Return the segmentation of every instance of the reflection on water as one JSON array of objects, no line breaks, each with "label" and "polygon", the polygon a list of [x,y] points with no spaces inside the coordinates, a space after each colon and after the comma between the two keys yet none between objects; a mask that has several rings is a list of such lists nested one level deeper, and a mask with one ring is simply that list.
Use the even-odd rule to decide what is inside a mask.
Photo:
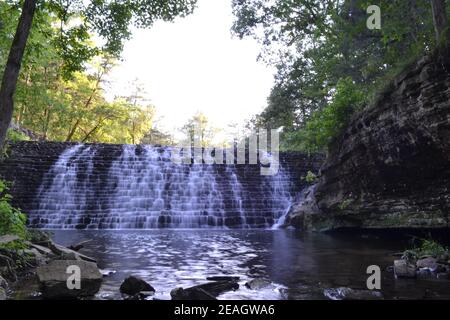
[{"label": "reflection on water", "polygon": [[[205,282],[207,276],[227,275],[240,276],[240,290],[222,295],[220,299],[324,299],[323,289],[333,287],[343,286],[359,289],[365,289],[367,276],[366,269],[370,265],[379,265],[383,271],[382,278],[382,290],[386,299],[395,299],[450,298],[450,287],[446,280],[395,280],[393,274],[384,271],[393,261],[392,252],[404,249],[408,243],[387,238],[343,236],[320,234],[303,234],[293,230],[162,230],[91,231],[87,230],[53,231],[55,241],[65,245],[73,244],[86,239],[94,239],[81,252],[96,257],[99,267],[115,270],[115,274],[105,278],[97,299],[120,299],[119,286],[125,277],[132,274],[141,277],[156,288],[158,299],[170,299],[170,290],[176,287],[187,287]],[[245,282],[255,278],[266,278],[274,284],[263,290],[252,291],[244,287]]]}]

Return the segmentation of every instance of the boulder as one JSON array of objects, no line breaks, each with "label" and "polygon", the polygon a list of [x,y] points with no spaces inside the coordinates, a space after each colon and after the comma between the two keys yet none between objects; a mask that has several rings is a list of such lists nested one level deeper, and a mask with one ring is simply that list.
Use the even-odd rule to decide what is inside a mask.
[{"label": "boulder", "polygon": [[416,262],[417,267],[420,268],[424,268],[428,269],[433,272],[438,268],[437,259],[436,259],[432,257],[426,257],[428,258],[420,259]]},{"label": "boulder", "polygon": [[142,292],[155,292],[155,289],[149,284],[145,281],[137,277],[132,276],[128,276],[123,282],[120,287],[120,291],[121,293],[133,296],[138,294]]},{"label": "boulder", "polygon": [[181,288],[177,288],[171,291],[171,296],[173,300],[215,300],[217,296],[225,292],[233,290],[237,290],[239,288],[239,284],[234,281],[216,281],[214,282],[206,283],[189,288],[185,289]]},{"label": "boulder", "polygon": [[209,276],[211,277],[207,277],[206,280],[211,281],[239,281],[240,277],[236,276]]},{"label": "boulder", "polygon": [[49,244],[49,248],[53,253],[61,258],[61,259],[66,260],[82,260],[96,263],[96,260],[92,258],[75,251],[67,248],[63,246],[57,244],[50,240]]},{"label": "boulder", "polygon": [[8,287],[8,283],[4,278],[0,276],[0,288],[5,289],[9,288]]},{"label": "boulder", "polygon": [[54,259],[69,260],[82,260],[96,263],[95,259],[82,254],[78,252],[60,245],[55,243],[51,240],[46,240],[44,241],[40,241],[39,243],[35,243],[27,242],[27,245],[38,250],[42,254],[46,255]]},{"label": "boulder", "polygon": [[383,296],[381,292],[372,290],[360,290],[344,287],[337,288],[330,288],[324,290],[324,295],[328,298],[332,300],[383,300]]},{"label": "boulder", "polygon": [[28,229],[28,237],[30,241],[31,242],[39,245],[46,242],[51,241],[51,233],[47,231],[44,231],[36,229]]},{"label": "boulder", "polygon": [[215,297],[216,297],[225,292],[230,291],[234,291],[238,289],[239,288],[239,284],[235,281],[215,281],[196,286],[196,288],[200,288],[206,291]]},{"label": "boulder", "polygon": [[170,293],[172,300],[216,300],[216,297],[212,295],[203,289],[201,288],[195,287],[184,289],[180,287],[172,290]]},{"label": "boulder", "polygon": [[0,301],[2,300],[6,300],[7,296],[6,295],[6,291],[2,288],[0,288]]},{"label": "boulder", "polygon": [[267,287],[271,285],[271,282],[267,280],[263,279],[254,279],[250,281],[248,281],[245,285],[246,287],[252,290],[259,290]]},{"label": "boulder", "polygon": [[[37,275],[41,291],[44,298],[53,299],[60,299],[86,297],[95,295],[99,291],[103,277],[95,263],[91,262],[76,260],[54,260],[48,264],[37,269]],[[69,289],[67,284],[69,278],[72,274],[67,272],[69,266],[78,266],[81,272],[80,277],[80,289]]]},{"label": "boulder", "polygon": [[21,239],[16,235],[2,235],[4,236],[0,236],[0,245],[4,245],[9,243]]},{"label": "boulder", "polygon": [[407,261],[408,260],[395,260],[394,263],[394,273],[397,278],[415,278],[416,276],[416,266],[413,264]]},{"label": "boulder", "polygon": [[30,248],[32,249],[25,249],[24,252],[26,254],[32,259],[31,264],[35,266],[41,265],[47,263],[49,257],[48,257],[41,253],[36,249],[34,248]]},{"label": "boulder", "polygon": [[48,248],[47,247],[32,243],[30,242],[25,243],[31,248],[38,251],[41,254],[45,255],[49,257],[56,257],[56,255]]},{"label": "boulder", "polygon": [[437,257],[437,262],[441,264],[448,264],[448,260],[449,256],[448,253],[444,253],[446,254],[443,254]]}]

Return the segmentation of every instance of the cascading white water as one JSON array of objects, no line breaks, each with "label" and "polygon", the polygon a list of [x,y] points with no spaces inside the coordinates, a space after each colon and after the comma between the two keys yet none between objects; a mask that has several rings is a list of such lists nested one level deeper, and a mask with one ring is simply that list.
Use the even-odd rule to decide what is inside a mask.
[{"label": "cascading white water", "polygon": [[[79,220],[78,214],[86,210],[86,198],[90,193],[89,179],[92,175],[93,163],[92,159],[95,153],[91,151],[90,147],[83,149],[83,145],[75,145],[62,153],[55,165],[53,165],[50,171],[44,178],[44,180],[38,192],[39,206],[35,213],[42,221],[44,228],[64,228],[72,225],[73,221]],[[49,181],[50,185],[46,185]]]},{"label": "cascading white water", "polygon": [[[272,205],[274,216],[274,222],[271,229],[277,229],[284,225],[285,219],[291,207],[293,201],[291,193],[291,180],[286,172],[282,169],[280,164],[278,162],[278,165],[280,168],[279,172],[274,176],[266,177],[266,186],[271,192],[271,197]],[[272,158],[270,154],[267,153],[262,156],[271,158],[271,163],[272,163],[278,160]]]},{"label": "cascading white water", "polygon": [[152,228],[165,227],[196,228],[210,225],[218,226],[223,215],[223,209],[222,201],[214,173],[210,165],[193,165],[192,167],[176,164],[170,161],[170,149],[155,148],[150,146],[144,146],[141,154],[137,154],[135,145],[124,145],[121,157],[112,164],[109,174],[115,191],[111,198],[110,207],[103,219],[94,219],[91,223],[109,228]]},{"label": "cascading white water", "polygon": [[165,147],[123,145],[119,156],[107,164],[105,159],[96,155],[95,146],[76,145],[65,150],[44,178],[37,197],[37,205],[35,210],[30,210],[33,226],[47,228],[87,228],[118,229],[141,228],[147,229],[158,228],[251,227],[271,227],[288,209],[291,203],[290,178],[281,168],[276,176],[260,176],[258,165],[214,164],[177,164],[171,161],[171,148]]}]

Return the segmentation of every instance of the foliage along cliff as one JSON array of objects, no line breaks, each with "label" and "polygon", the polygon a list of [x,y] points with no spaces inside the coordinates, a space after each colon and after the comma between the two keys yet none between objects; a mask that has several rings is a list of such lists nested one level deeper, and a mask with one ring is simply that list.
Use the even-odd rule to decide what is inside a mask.
[{"label": "foliage along cliff", "polygon": [[423,58],[411,65],[397,77],[379,97],[375,103],[354,117],[346,128],[332,144],[316,185],[309,190],[303,203],[292,207],[288,221],[292,225],[299,228],[321,231],[348,227],[365,228],[448,228],[450,216],[450,80],[450,57],[440,58],[435,54]]}]

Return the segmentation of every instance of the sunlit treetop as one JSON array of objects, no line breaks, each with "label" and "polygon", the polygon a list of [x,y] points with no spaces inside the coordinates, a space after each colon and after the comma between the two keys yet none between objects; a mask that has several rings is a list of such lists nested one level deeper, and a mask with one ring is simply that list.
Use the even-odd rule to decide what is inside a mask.
[{"label": "sunlit treetop", "polygon": [[[123,48],[124,42],[131,37],[131,27],[144,28],[150,28],[156,20],[172,21],[177,17],[184,17],[192,13],[196,5],[196,0],[37,0],[37,9],[33,25],[33,32],[45,32],[46,38],[51,38],[55,46],[59,49],[60,55],[65,60],[64,72],[66,76],[83,69],[84,63],[101,52],[118,59]],[[15,12],[19,12],[23,1],[17,0],[6,0],[6,4]],[[40,26],[48,23],[48,17],[52,18],[55,30],[51,34]],[[90,41],[93,36],[96,41]]]}]

